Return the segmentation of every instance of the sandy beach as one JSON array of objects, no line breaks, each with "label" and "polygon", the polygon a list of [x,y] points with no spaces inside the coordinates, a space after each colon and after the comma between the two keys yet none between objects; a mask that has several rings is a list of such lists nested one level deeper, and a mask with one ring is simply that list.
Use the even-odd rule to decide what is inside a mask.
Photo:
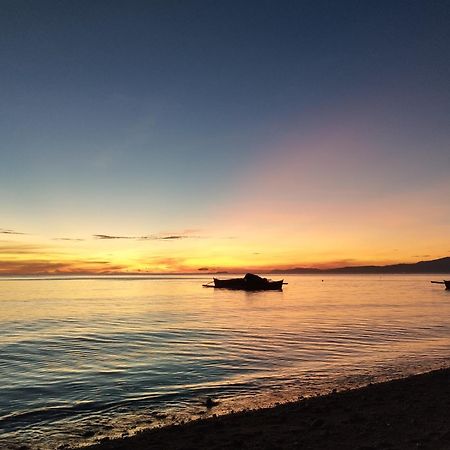
[{"label": "sandy beach", "polygon": [[450,370],[449,368],[378,384],[372,384],[362,388],[343,392],[333,392],[327,395],[303,400],[270,408],[243,412],[190,422],[185,424],[144,431],[135,436],[114,440],[106,440],[96,445],[87,447],[91,450],[196,449],[356,449],[362,450],[389,449],[450,449]]}]

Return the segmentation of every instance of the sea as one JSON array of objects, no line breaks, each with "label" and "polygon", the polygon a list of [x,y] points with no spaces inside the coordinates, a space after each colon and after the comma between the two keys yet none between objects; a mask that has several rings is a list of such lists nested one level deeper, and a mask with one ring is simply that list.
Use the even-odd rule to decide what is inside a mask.
[{"label": "sea", "polygon": [[[83,445],[110,438],[133,434],[143,429],[241,410],[259,408],[426,371],[450,365],[450,292],[429,280],[446,278],[441,275],[288,275],[282,292],[243,292],[201,287],[212,278],[204,274],[197,276],[128,276],[0,278],[0,449],[25,445],[31,448],[52,449]],[[211,409],[205,405],[209,397],[216,403]]]}]

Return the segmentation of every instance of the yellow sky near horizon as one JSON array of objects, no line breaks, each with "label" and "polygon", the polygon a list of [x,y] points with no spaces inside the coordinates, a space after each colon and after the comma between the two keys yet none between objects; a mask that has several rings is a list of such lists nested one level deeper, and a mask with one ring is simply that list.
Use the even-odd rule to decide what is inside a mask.
[{"label": "yellow sky near horizon", "polygon": [[[450,254],[448,235],[448,213],[436,192],[446,192],[441,185],[413,198],[406,195],[360,203],[335,205],[325,202],[319,205],[305,204],[296,210],[291,202],[280,199],[274,211],[266,207],[262,199],[244,199],[222,208],[219,214],[203,229],[175,231],[168,233],[149,233],[143,228],[137,233],[131,235],[121,228],[119,219],[109,234],[99,238],[88,232],[65,236],[49,228],[46,235],[37,233],[21,234],[0,234],[0,274],[70,273],[195,272],[204,267],[213,271],[249,269],[260,270],[300,267],[333,267],[349,265],[398,263],[440,258]],[[16,232],[29,232],[24,226]]]}]

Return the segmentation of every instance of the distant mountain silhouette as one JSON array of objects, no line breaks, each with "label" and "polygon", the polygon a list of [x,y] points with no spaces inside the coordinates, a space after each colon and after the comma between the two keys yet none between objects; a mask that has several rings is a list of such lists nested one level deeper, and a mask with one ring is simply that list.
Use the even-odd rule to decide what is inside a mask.
[{"label": "distant mountain silhouette", "polygon": [[450,273],[450,257],[445,257],[439,259],[427,261],[422,261],[410,264],[399,264],[380,266],[370,265],[372,266],[352,266],[329,269],[305,268],[296,268],[284,270],[274,270],[269,273],[276,274],[318,274],[322,273],[337,274],[411,274],[444,273]]}]

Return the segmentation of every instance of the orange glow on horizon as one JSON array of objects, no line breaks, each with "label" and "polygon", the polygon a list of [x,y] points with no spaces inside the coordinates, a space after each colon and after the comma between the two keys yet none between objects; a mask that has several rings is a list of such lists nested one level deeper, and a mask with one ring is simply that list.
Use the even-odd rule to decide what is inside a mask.
[{"label": "orange glow on horizon", "polygon": [[230,239],[226,242],[212,239],[203,239],[201,245],[197,243],[184,244],[166,249],[167,255],[156,255],[154,248],[142,248],[144,243],[135,243],[132,248],[123,248],[123,243],[108,244],[107,252],[99,248],[99,242],[89,242],[81,248],[74,249],[66,244],[50,247],[25,244],[0,242],[0,249],[2,256],[0,262],[0,275],[49,275],[90,274],[94,275],[109,274],[178,273],[239,272],[250,270],[261,272],[269,271],[274,269],[283,270],[295,268],[331,268],[360,265],[380,265],[404,262],[416,262],[420,260],[435,259],[443,256],[438,247],[435,254],[418,254],[407,258],[407,252],[399,250],[392,254],[398,254],[398,259],[380,253],[371,258],[367,258],[368,251],[361,250],[354,259],[343,258],[341,251],[322,253],[311,246],[309,252],[284,243],[278,247],[267,242],[265,247],[257,240],[249,242],[245,239]]}]

